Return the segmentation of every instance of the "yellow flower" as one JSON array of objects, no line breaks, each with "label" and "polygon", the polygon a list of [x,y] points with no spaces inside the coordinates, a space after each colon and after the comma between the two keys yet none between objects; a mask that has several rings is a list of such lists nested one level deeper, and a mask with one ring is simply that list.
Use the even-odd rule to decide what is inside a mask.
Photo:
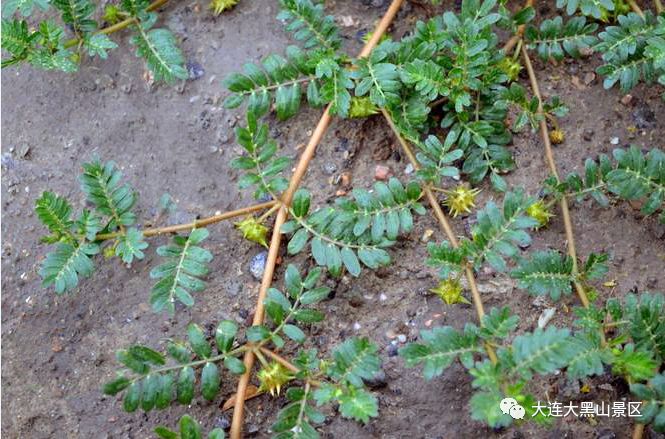
[{"label": "yellow flower", "polygon": [[119,8],[115,5],[110,4],[105,7],[104,11],[103,20],[110,24],[114,24],[119,22],[121,18],[121,12]]},{"label": "yellow flower", "polygon": [[563,143],[565,139],[565,135],[563,131],[558,129],[551,131],[549,135],[550,139],[550,141],[554,144],[559,144]]},{"label": "yellow flower", "polygon": [[256,218],[249,216],[243,220],[234,224],[236,228],[242,232],[244,238],[257,243],[267,248],[268,246],[266,240],[268,228],[259,222]]},{"label": "yellow flower", "polygon": [[368,97],[352,97],[351,104],[349,114],[351,118],[360,118],[369,116],[378,113],[378,108],[372,103]]},{"label": "yellow flower", "polygon": [[536,220],[538,223],[537,229],[547,225],[553,215],[549,210],[549,207],[544,204],[543,200],[539,200],[530,205],[526,210],[527,215]]},{"label": "yellow flower", "polygon": [[233,8],[238,2],[238,0],[211,0],[210,7],[214,12],[215,15],[220,15],[224,10]]},{"label": "yellow flower", "polygon": [[293,376],[289,370],[281,364],[276,362],[272,362],[261,369],[257,374],[260,384],[259,390],[268,392],[273,396],[279,395],[282,386],[292,380]]},{"label": "yellow flower", "polygon": [[115,256],[115,245],[111,245],[104,248],[103,252],[102,252],[105,259],[109,259]]},{"label": "yellow flower", "polygon": [[451,191],[446,192],[447,197],[444,203],[450,210],[453,217],[455,217],[461,213],[467,213],[471,212],[471,208],[475,206],[475,197],[481,191],[478,189],[472,189],[464,185],[461,185]]},{"label": "yellow flower", "polygon": [[618,16],[626,14],[630,12],[630,6],[623,0],[614,0],[614,10],[610,11],[603,7],[600,7],[600,21],[605,22],[615,21]]},{"label": "yellow flower", "polygon": [[511,81],[515,81],[517,79],[522,68],[521,64],[517,61],[516,61],[509,57],[505,57],[500,61],[498,65],[499,69],[507,75]]},{"label": "yellow flower", "polygon": [[464,303],[468,304],[470,303],[462,294],[462,287],[459,281],[455,279],[448,279],[440,281],[437,287],[429,290],[441,298],[446,304],[450,305],[460,303]]}]

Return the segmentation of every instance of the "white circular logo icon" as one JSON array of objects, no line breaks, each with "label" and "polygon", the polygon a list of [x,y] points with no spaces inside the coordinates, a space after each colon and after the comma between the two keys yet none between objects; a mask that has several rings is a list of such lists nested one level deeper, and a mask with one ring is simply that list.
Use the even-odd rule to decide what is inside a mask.
[{"label": "white circular logo icon", "polygon": [[514,419],[523,419],[525,415],[525,409],[520,405],[517,402],[514,398],[503,398],[500,403],[500,408],[503,414],[508,414]]}]

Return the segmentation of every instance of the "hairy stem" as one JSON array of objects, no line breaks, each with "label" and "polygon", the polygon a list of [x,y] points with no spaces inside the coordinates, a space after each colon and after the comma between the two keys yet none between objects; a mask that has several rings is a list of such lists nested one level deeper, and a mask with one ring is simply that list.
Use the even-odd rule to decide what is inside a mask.
[{"label": "hairy stem", "polygon": [[[451,244],[455,248],[459,247],[459,243],[446,215],[441,208],[439,203],[431,188],[425,184],[423,189],[436,218]],[[465,273],[472,296],[474,307],[480,323],[485,314],[483,303],[479,292],[477,286],[473,270],[470,266],[465,266]],[[385,109],[381,109],[383,115],[415,170],[419,168],[419,164],[412,150],[395,125],[390,113]],[[494,350],[491,346],[486,344],[485,348],[492,363],[496,364],[498,361]]]},{"label": "hairy stem", "polygon": [[[313,156],[317,146],[331,121],[330,105],[327,106],[301,156],[295,171],[291,178],[289,185],[282,198],[282,202],[275,221],[267,260],[259,292],[256,309],[253,320],[254,325],[262,324],[264,317],[264,303],[267,292],[271,284],[282,236],[280,229],[288,217],[288,208]],[[254,355],[252,351],[245,352],[244,361],[246,372],[240,378],[237,389],[236,398],[230,434],[231,439],[240,439],[242,434],[242,427],[244,416],[244,407],[245,397],[254,361]],[[374,31],[372,37],[365,45],[358,57],[366,57],[376,45],[394,18],[404,0],[393,0],[390,6]]]},{"label": "hairy stem", "polygon": [[[95,34],[110,34],[116,32],[125,28],[134,23],[135,19],[134,17],[131,17],[112,25],[95,32]],[[169,1],[167,0],[156,0],[148,6],[147,11],[152,11],[159,8],[163,5]],[[76,38],[69,40],[64,43],[64,48],[69,48],[77,45],[81,42],[81,38]]]},{"label": "hairy stem", "polygon": [[[277,201],[273,201],[262,203],[231,211],[205,218],[189,223],[163,227],[157,228],[149,228],[142,231],[143,237],[148,237],[181,231],[189,230],[196,228],[204,227],[221,221],[268,208],[273,209],[281,204]],[[112,233],[98,234],[94,240],[100,241],[117,238],[123,234],[122,232],[114,232]]]},{"label": "hairy stem", "polygon": [[[560,201],[560,207],[562,214],[567,242],[568,253],[572,259],[573,265],[573,274],[577,277],[578,273],[577,254],[572,223],[569,210],[568,201],[566,197],[562,197]],[[545,149],[546,159],[551,172],[559,183],[560,179],[553,153],[549,136],[549,131],[544,117],[539,123],[541,135]],[[538,110],[542,115],[543,109],[542,98],[538,82],[526,47],[522,45],[522,53],[524,61],[530,81],[533,93],[537,98],[539,102]],[[574,286],[582,304],[585,308],[589,308],[589,300],[584,288],[579,281],[575,281]]]}]

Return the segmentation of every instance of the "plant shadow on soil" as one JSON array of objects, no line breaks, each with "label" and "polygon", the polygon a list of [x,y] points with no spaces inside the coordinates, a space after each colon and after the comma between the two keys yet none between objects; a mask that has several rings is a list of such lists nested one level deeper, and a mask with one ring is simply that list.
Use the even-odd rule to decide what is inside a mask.
[{"label": "plant shadow on soil", "polygon": [[[224,381],[221,395],[214,403],[194,402],[191,408],[176,406],[158,412],[125,414],[118,399],[101,395],[100,386],[117,370],[114,351],[135,342],[159,348],[170,337],[183,338],[186,325],[193,321],[210,328],[223,318],[249,323],[260,283],[249,273],[249,260],[263,249],[240,238],[229,222],[212,226],[207,247],[215,254],[206,292],[197,295],[194,308],[179,310],[174,319],[152,313],[147,302],[151,283],[147,272],[158,262],[153,250],[168,238],[151,239],[146,258],[128,267],[98,258],[95,276],[81,282],[75,293],[61,296],[41,288],[38,269],[47,247],[37,244],[43,231],[33,211],[34,200],[47,188],[70,198],[79,209],[85,202],[75,179],[82,162],[95,156],[116,161],[140,195],[137,210],[140,219],[153,219],[159,197],[166,191],[179,201],[177,211],[169,220],[177,223],[250,204],[252,199],[236,190],[236,174],[227,164],[241,150],[234,144],[232,131],[240,112],[221,109],[224,92],[219,81],[247,60],[256,61],[293,43],[276,19],[277,3],[243,1],[233,10],[214,19],[202,3],[168,5],[160,18],[182,38],[185,56],[205,68],[204,77],[171,87],[147,85],[142,64],[132,54],[125,33],[114,37],[122,46],[105,61],[86,61],[79,72],[72,75],[15,68],[3,70],[2,281],[2,434],[6,437],[38,438],[67,437],[148,438],[158,423],[173,427],[181,414],[189,412],[207,429],[228,425],[231,414],[221,412],[220,405],[235,389],[235,380]],[[391,250],[393,265],[374,272],[366,269],[358,279],[327,280],[336,296],[322,305],[327,321],[311,329],[310,345],[325,353],[351,335],[368,336],[379,345],[386,377],[373,384],[380,402],[380,417],[363,426],[330,414],[322,435],[335,438],[570,437],[628,438],[633,424],[627,419],[603,419],[595,426],[586,420],[568,418],[540,431],[527,424],[496,433],[469,419],[467,406],[471,394],[470,379],[459,364],[429,383],[422,380],[418,371],[405,368],[390,340],[400,333],[413,341],[426,326],[445,324],[460,327],[476,318],[470,305],[446,306],[426,293],[436,282],[436,271],[425,266],[426,250],[420,239],[426,229],[434,230],[433,240],[442,238],[435,222],[428,216],[417,218],[414,231]],[[583,169],[583,159],[612,151],[611,138],[619,138],[619,146],[665,147],[665,107],[656,88],[636,87],[629,105],[622,104],[619,90],[605,91],[594,73],[598,58],[552,66],[535,60],[544,95],[559,94],[572,110],[561,122],[568,139],[554,150],[562,174]],[[627,203],[606,210],[587,203],[572,208],[580,255],[604,251],[612,256],[608,278],[617,281],[613,289],[597,285],[601,298],[620,297],[632,290],[664,290],[665,228]],[[322,204],[335,195],[337,176],[349,171],[354,187],[370,186],[376,164],[387,164],[396,176],[405,179],[406,162],[383,119],[377,117],[364,121],[335,121],[323,141],[304,182]],[[486,307],[509,305],[521,318],[519,331],[532,330],[546,304],[517,290],[510,280],[486,270],[478,275]],[[362,36],[383,13],[389,2],[378,0],[325,2],[328,13],[352,19],[342,31],[349,54],[359,51]],[[507,181],[536,194],[547,171],[538,134],[526,132],[515,137],[512,149],[518,166]],[[626,396],[626,387],[603,376],[590,380],[591,393],[585,394],[562,378],[534,380],[534,392],[540,399],[613,401]],[[285,124],[271,123],[272,134],[294,160],[317,120],[321,110],[307,110]],[[263,397],[247,402],[246,436],[264,437],[284,399]],[[396,20],[392,33],[399,38],[419,19],[432,13],[431,7],[406,3]],[[558,216],[546,230],[536,233],[532,248],[565,248],[563,224]],[[561,303],[551,324],[569,324],[572,315]],[[453,221],[459,235],[470,227],[470,217]],[[479,204],[498,196],[485,184]],[[303,257],[291,259],[303,270],[312,263]],[[562,301],[570,307],[578,303],[573,295]],[[435,10],[456,7],[449,0]],[[275,280],[281,285],[282,265]],[[555,11],[540,10],[547,17]]]}]

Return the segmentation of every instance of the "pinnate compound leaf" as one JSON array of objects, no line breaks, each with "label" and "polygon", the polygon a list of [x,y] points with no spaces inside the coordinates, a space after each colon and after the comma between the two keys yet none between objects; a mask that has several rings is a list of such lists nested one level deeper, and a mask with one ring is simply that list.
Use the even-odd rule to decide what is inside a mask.
[{"label": "pinnate compound leaf", "polygon": [[155,81],[163,81],[169,83],[175,82],[178,79],[185,79],[189,76],[184,65],[184,58],[176,42],[176,38],[170,30],[163,28],[158,28],[150,29],[149,22],[135,26],[137,33],[132,37],[131,42],[136,48],[136,55],[144,59],[148,67],[154,76]]},{"label": "pinnate compound leaf", "polygon": [[212,260],[213,256],[209,251],[198,245],[208,237],[209,231],[203,229],[193,229],[188,236],[175,236],[170,245],[162,246],[157,249],[157,254],[165,258],[166,262],[152,269],[149,275],[153,278],[158,279],[157,283],[153,286],[150,299],[153,309],[157,312],[165,310],[172,314],[175,312],[175,301],[178,300],[186,306],[193,306],[194,300],[190,293],[204,291],[206,284],[201,278],[207,275],[209,270],[208,265]]},{"label": "pinnate compound leaf", "polygon": [[39,273],[43,280],[43,287],[54,285],[57,294],[61,294],[76,287],[80,277],[87,277],[92,274],[94,267],[90,257],[99,252],[99,246],[92,243],[80,243],[76,245],[61,242],[57,245],[55,250],[47,255],[40,269]]},{"label": "pinnate compound leaf", "polygon": [[569,295],[572,291],[572,283],[575,279],[573,272],[573,262],[570,257],[554,250],[535,252],[529,258],[520,262],[519,266],[511,272],[511,277],[518,280],[518,287],[525,289],[530,293],[536,295],[548,295],[554,300],[558,300],[562,294]]},{"label": "pinnate compound leaf", "polygon": [[129,264],[133,261],[134,258],[143,259],[145,255],[142,250],[146,249],[148,247],[148,243],[144,241],[142,232],[134,228],[129,228],[118,240],[115,250],[116,256],[120,256],[124,263]]},{"label": "pinnate compound leaf", "polygon": [[280,2],[282,9],[277,18],[285,23],[287,31],[293,32],[295,39],[301,42],[306,49],[319,48],[325,49],[333,52],[339,48],[341,41],[338,30],[333,17],[325,15],[323,5],[314,3],[310,0],[281,0]]},{"label": "pinnate compound leaf", "polygon": [[122,172],[116,168],[115,162],[102,163],[96,160],[89,163],[83,164],[83,173],[79,178],[82,190],[86,195],[88,201],[94,205],[99,214],[109,218],[108,229],[113,230],[121,226],[132,226],[135,221],[135,216],[131,209],[135,205],[136,198],[133,189],[127,184],[121,184]]},{"label": "pinnate compound leaf", "polygon": [[333,352],[333,362],[328,370],[328,375],[338,382],[347,382],[352,386],[359,388],[363,387],[363,379],[372,379],[380,369],[380,359],[377,353],[377,347],[366,338],[352,338],[339,345]]},{"label": "pinnate compound leaf", "polygon": [[339,411],[343,417],[353,419],[359,422],[367,423],[371,417],[378,417],[378,402],[377,398],[367,391],[363,389],[350,387],[349,392],[342,395],[337,398],[339,405]]},{"label": "pinnate compound leaf", "polygon": [[399,353],[405,360],[407,367],[412,367],[423,364],[423,374],[426,380],[430,380],[442,374],[445,368],[449,367],[457,357],[466,365],[473,365],[473,353],[482,352],[482,347],[475,327],[468,326],[464,332],[460,332],[449,326],[435,328],[431,330],[423,330],[420,334],[422,342],[411,343],[400,349]]}]

